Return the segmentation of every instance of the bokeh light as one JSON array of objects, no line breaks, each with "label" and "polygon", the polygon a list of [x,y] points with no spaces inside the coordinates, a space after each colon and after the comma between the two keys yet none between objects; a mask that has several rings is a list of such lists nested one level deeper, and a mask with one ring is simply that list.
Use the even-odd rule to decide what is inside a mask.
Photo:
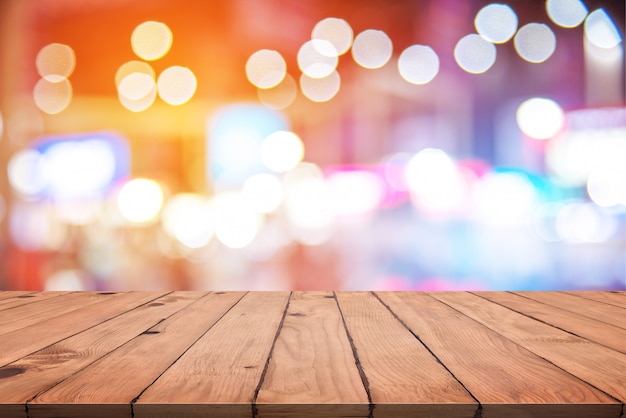
[{"label": "bokeh light", "polygon": [[84,273],[79,270],[73,269],[65,269],[54,272],[46,278],[44,286],[44,291],[83,291],[88,290],[84,279]]},{"label": "bokeh light", "polygon": [[626,206],[626,166],[620,165],[602,165],[593,169],[589,175],[587,182],[587,189],[590,199],[599,206],[604,207],[611,207],[619,205]]},{"label": "bokeh light", "polygon": [[503,4],[489,4],[481,9],[477,14],[474,21],[477,32],[485,39],[490,42],[497,43],[504,43],[511,39],[517,30],[518,23],[518,19],[516,14],[510,6]]},{"label": "bokeh light", "polygon": [[574,243],[602,242],[607,240],[615,233],[616,227],[614,220],[601,211],[598,207],[591,203],[575,202],[563,206],[559,212],[556,219],[556,229],[560,239],[567,242]]},{"label": "bokeh light", "polygon": [[581,0],[546,0],[546,10],[551,20],[556,24],[562,27],[571,28],[578,26],[584,21],[588,13],[588,9]]},{"label": "bokeh light", "polygon": [[622,41],[622,37],[610,16],[606,12],[604,9],[597,9],[588,15],[585,21],[584,28],[587,39],[595,45],[602,48],[611,48],[617,46]]},{"label": "bokeh light", "polygon": [[33,196],[41,192],[47,185],[47,181],[43,169],[43,156],[37,151],[28,149],[20,151],[13,155],[10,159],[7,168],[8,179],[11,186],[16,192],[26,196]]},{"label": "bokeh light", "polygon": [[461,68],[467,72],[477,74],[484,73],[492,67],[496,59],[496,49],[495,45],[476,34],[469,34],[458,41],[454,50],[454,56],[457,63]]},{"label": "bokeh light", "polygon": [[283,186],[279,178],[274,175],[266,173],[259,173],[252,176],[245,181],[242,188],[242,193],[254,210],[259,213],[269,213],[274,211],[282,204],[284,195]]},{"label": "bokeh light", "polygon": [[33,91],[33,98],[35,103],[40,110],[49,114],[56,114],[61,112],[67,108],[71,102],[73,94],[71,83],[66,79],[64,78],[58,81],[52,82],[45,78],[41,78],[36,84]]},{"label": "bokeh light", "polygon": [[547,25],[539,23],[529,23],[519,29],[514,39],[515,48],[521,58],[532,63],[542,63],[552,56],[556,48],[556,37],[553,31]]},{"label": "bokeh light", "polygon": [[264,165],[272,171],[280,173],[288,171],[295,167],[299,163],[301,162],[304,156],[304,145],[299,137],[295,133],[287,131],[277,131],[267,136],[263,141],[261,145],[261,159]]},{"label": "bokeh light", "polygon": [[133,73],[141,73],[146,74],[152,78],[153,80],[157,78],[154,70],[150,64],[142,61],[132,60],[121,65],[116,72],[115,77],[115,83],[117,88],[119,89],[119,85],[125,77]]},{"label": "bokeh light", "polygon": [[162,211],[161,218],[163,228],[168,235],[175,239],[188,248],[200,248],[206,246],[211,240],[214,234],[214,208],[209,198],[198,194],[186,193],[183,193],[172,196],[166,203]]},{"label": "bokeh light", "polygon": [[39,51],[36,57],[36,67],[39,75],[49,82],[58,82],[69,77],[73,72],[76,64],[76,60],[74,50],[67,45],[58,43],[53,43],[45,46]]},{"label": "bokeh light", "polygon": [[172,46],[173,38],[172,32],[166,24],[160,22],[150,21],[146,21],[137,26],[134,30],[131,36],[131,45],[134,52],[138,57],[148,61],[156,60],[166,55]]},{"label": "bokeh light", "polygon": [[525,225],[530,222],[538,204],[538,198],[537,193],[531,181],[523,174],[512,172],[490,172],[482,177],[475,190],[475,212],[478,220],[487,225],[500,227]]},{"label": "bokeh light", "polygon": [[331,174],[327,177],[326,182],[334,216],[342,217],[346,217],[350,220],[354,220],[361,216],[371,214],[378,208],[382,201],[384,194],[384,186],[380,178],[371,172],[355,170],[338,171]]},{"label": "bokeh light", "polygon": [[263,49],[253,53],[248,59],[245,67],[246,75],[250,83],[259,88],[270,88],[279,84],[285,76],[287,68],[285,60],[279,52],[274,50]]},{"label": "bokeh light", "polygon": [[360,33],[355,37],[352,48],[352,54],[355,62],[361,66],[368,69],[374,69],[382,67],[388,62],[392,55],[393,49],[393,45],[391,39],[385,32],[380,30],[369,29]]},{"label": "bokeh light", "polygon": [[406,168],[409,162],[413,158],[413,154],[406,152],[399,152],[388,156],[384,159],[383,168],[385,179],[392,188],[399,191],[409,191],[409,186],[405,174]]},{"label": "bokeh light", "polygon": [[325,102],[331,100],[339,92],[341,81],[338,71],[333,71],[329,76],[322,78],[312,78],[304,74],[301,75],[300,80],[300,88],[303,95],[312,101],[317,102]]},{"label": "bokeh light", "polygon": [[227,192],[216,196],[214,204],[215,206],[215,234],[218,240],[227,247],[235,249],[246,247],[253,241],[257,234],[261,225],[261,218],[251,207],[245,196],[238,192]]},{"label": "bokeh light", "polygon": [[152,180],[143,178],[137,178],[129,181],[123,185],[119,192],[117,201],[120,212],[124,218],[133,223],[144,223],[155,219],[162,209],[164,197],[162,188],[158,183]]},{"label": "bokeh light", "polygon": [[275,86],[267,89],[257,88],[257,94],[259,99],[262,104],[272,109],[284,109],[293,103],[297,95],[298,88],[296,82],[291,75],[286,74],[282,81]]},{"label": "bokeh light", "polygon": [[136,100],[131,100],[124,96],[120,93],[118,93],[118,97],[122,105],[127,109],[134,112],[140,112],[145,110],[149,108],[154,102],[157,96],[157,88],[156,83],[153,83],[153,87],[146,96],[140,98]]},{"label": "bokeh light", "polygon": [[159,97],[167,103],[173,105],[181,105],[189,101],[195,94],[197,86],[196,78],[192,71],[188,68],[179,66],[173,66],[166,69],[158,76],[157,87]]},{"label": "bokeh light", "polygon": [[439,59],[436,53],[431,47],[422,45],[412,45],[404,50],[401,54],[398,60],[398,68],[401,76],[407,81],[414,84],[426,84],[433,80],[439,71]]},{"label": "bokeh light", "polygon": [[138,101],[145,98],[151,94],[156,87],[155,79],[148,74],[141,72],[134,72],[123,77],[118,86],[118,91],[119,95],[131,101]]},{"label": "bokeh light", "polygon": [[94,223],[102,214],[102,206],[100,201],[96,199],[84,198],[79,199],[71,198],[67,199],[61,198],[54,200],[53,205],[55,215],[60,221],[70,225],[85,226]]},{"label": "bokeh light", "polygon": [[297,56],[298,66],[303,73],[312,78],[321,78],[326,77],[332,73],[336,68],[338,63],[338,55],[335,48],[329,41],[323,40],[309,40],[302,45],[299,50]]},{"label": "bokeh light", "polygon": [[563,128],[564,122],[564,113],[561,107],[554,100],[543,98],[532,98],[523,102],[518,108],[516,114],[517,123],[521,131],[528,136],[535,139],[548,139],[553,137]]},{"label": "bokeh light", "polygon": [[329,17],[318,22],[315,26],[312,32],[312,40],[324,40],[330,42],[333,46],[337,55],[345,54],[351,47],[353,40],[353,31],[351,27],[344,19]]},{"label": "bokeh light", "polygon": [[325,228],[332,223],[333,209],[331,205],[330,194],[324,179],[316,177],[305,177],[297,180],[291,181],[287,184],[285,205],[286,204],[288,220],[298,228],[311,229]]}]

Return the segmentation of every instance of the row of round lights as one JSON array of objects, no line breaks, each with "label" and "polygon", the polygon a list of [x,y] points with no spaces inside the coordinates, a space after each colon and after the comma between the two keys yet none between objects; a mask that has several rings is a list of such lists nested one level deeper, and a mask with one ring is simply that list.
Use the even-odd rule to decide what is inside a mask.
[{"label": "row of round lights", "polygon": [[[341,82],[337,69],[339,56],[344,54],[351,48],[354,61],[364,68],[375,69],[383,66],[392,58],[393,44],[388,35],[380,30],[368,29],[354,37],[351,26],[343,19],[331,17],[319,21],[313,29],[311,38],[302,45],[297,54],[298,65],[301,72],[299,87],[304,96],[315,102],[323,102],[332,99],[339,90]],[[468,35],[459,40],[454,49],[454,56],[459,67],[468,72],[476,74],[485,73],[496,61],[496,44],[503,44],[514,38],[514,46],[520,57],[531,63],[542,63],[551,57],[556,48],[556,36],[547,24],[531,22],[518,29],[518,17],[510,6],[502,4],[491,4],[482,8],[477,14],[474,21],[477,33]],[[280,109],[287,107],[294,101],[298,90],[296,81],[287,72],[286,63],[279,51],[263,49],[252,54],[246,64],[246,74],[249,81],[257,87],[260,101],[271,108]],[[621,38],[613,22],[602,8],[589,14],[587,9],[580,0],[546,0],[546,9],[549,17],[557,25],[568,28],[576,27],[585,21],[585,36],[595,45],[609,49],[621,42]],[[397,64],[399,73],[407,82],[418,85],[430,83],[439,72],[439,56],[430,46],[416,44],[408,47],[399,56]]]},{"label": "row of round lights", "polygon": [[58,43],[52,43],[41,48],[36,57],[36,66],[38,73],[41,77],[35,85],[33,91],[33,96],[36,106],[43,112],[50,114],[56,114],[66,109],[69,105],[72,99],[73,93],[72,85],[69,79],[75,68],[76,62],[75,54],[72,48],[67,45]]},{"label": "row of round lights", "polygon": [[170,51],[173,41],[173,35],[168,26],[162,22],[146,21],[137,26],[134,30],[131,37],[131,45],[135,54],[144,61],[132,60],[127,62],[120,66],[115,76],[115,80],[119,99],[122,105],[131,111],[138,112],[145,110],[151,106],[158,95],[163,101],[171,105],[180,105],[189,101],[195,93],[197,86],[197,81],[195,76],[189,68],[180,66],[173,66],[166,68],[156,79],[154,69],[145,61],[153,61],[163,57]]}]

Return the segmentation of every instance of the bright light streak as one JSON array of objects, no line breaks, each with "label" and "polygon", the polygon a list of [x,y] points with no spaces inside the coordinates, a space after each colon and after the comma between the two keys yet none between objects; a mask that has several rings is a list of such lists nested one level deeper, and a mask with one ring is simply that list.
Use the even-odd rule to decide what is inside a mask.
[{"label": "bright light streak", "polygon": [[162,209],[164,197],[162,188],[158,183],[152,180],[141,178],[136,178],[125,183],[120,190],[118,196],[118,207],[123,217],[133,223],[145,223],[155,219]]},{"label": "bright light streak", "polygon": [[553,137],[562,130],[565,118],[562,108],[553,100],[542,98],[532,98],[523,102],[518,108],[516,114],[517,123],[522,132],[528,136],[535,139],[548,139]]},{"label": "bright light streak", "polygon": [[403,51],[400,56],[398,62],[398,68],[401,76],[407,81],[414,84],[426,84],[433,80],[439,71],[439,59],[437,55],[431,47],[422,45],[412,45]]},{"label": "bright light streak", "polygon": [[612,48],[618,45],[622,41],[622,37],[613,21],[604,9],[599,9],[590,13],[585,20],[585,36],[595,45],[602,48]]},{"label": "bright light streak", "polygon": [[380,30],[368,29],[358,34],[354,40],[352,48],[352,54],[356,63],[365,68],[370,69],[376,69],[382,67],[388,62],[392,55],[393,49],[392,41],[386,33]]},{"label": "bright light streak", "polygon": [[408,163],[405,170],[405,177],[411,193],[412,200],[416,207],[429,212],[452,212],[460,209],[462,204],[468,199],[468,193],[467,186],[453,160],[442,150],[427,148],[416,154]]},{"label": "bright light streak", "polygon": [[556,229],[559,236],[563,241],[572,243],[603,242],[608,240],[614,234],[617,227],[613,218],[601,212],[599,208],[593,204],[578,202],[565,205],[559,212],[556,219]]},{"label": "bright light streak", "polygon": [[331,100],[339,91],[341,83],[340,77],[337,71],[333,71],[329,76],[322,78],[313,78],[309,77],[305,74],[302,74],[300,78],[300,87],[303,95],[312,101],[317,102],[325,102]]},{"label": "bright light streak", "polygon": [[510,6],[503,4],[489,4],[481,9],[477,14],[474,21],[477,32],[486,40],[493,43],[504,43],[511,39],[517,30],[518,23],[518,19],[516,14]]},{"label": "bright light streak", "polygon": [[52,82],[45,78],[41,78],[36,84],[33,91],[33,98],[35,103],[40,110],[49,114],[56,114],[61,112],[67,108],[71,101],[73,93],[71,84],[68,80],[64,78],[56,82]]},{"label": "bright light streak", "polygon": [[159,97],[167,103],[171,105],[181,105],[187,102],[192,98],[196,91],[197,85],[196,77],[189,68],[178,66],[173,66],[164,70],[158,77],[157,86]]},{"label": "bright light streak", "polygon": [[329,17],[318,22],[315,26],[312,32],[312,40],[325,40],[330,42],[333,46],[337,55],[345,54],[351,46],[353,41],[353,31],[350,25],[345,20],[338,18]]},{"label": "bright light streak", "polygon": [[261,225],[260,226],[261,219],[257,213],[252,210],[248,201],[241,193],[235,192],[228,192],[216,196],[215,201],[215,232],[216,236],[221,243],[230,248],[242,248],[248,246],[255,238]]},{"label": "bright light streak", "polygon": [[562,27],[571,28],[578,26],[584,21],[587,16],[588,10],[581,0],[546,0],[546,9],[549,16],[554,23]]},{"label": "bright light streak", "polygon": [[461,68],[467,72],[477,74],[484,73],[494,65],[496,58],[496,49],[495,45],[489,42],[477,34],[469,34],[457,42],[454,51],[454,56],[457,63]]},{"label": "bright light streak", "polygon": [[264,165],[272,171],[280,173],[289,171],[302,161],[304,154],[304,146],[301,140],[295,133],[287,131],[278,131],[271,134],[264,139],[261,145],[261,158]]},{"label": "bright light streak", "polygon": [[91,139],[86,141],[76,142],[59,142],[49,147],[45,155],[45,162],[44,167],[50,190],[53,195],[59,197],[89,197],[102,192],[114,178],[116,163],[114,154],[108,143],[97,139]]},{"label": "bright light streak", "polygon": [[286,62],[280,53],[274,50],[261,49],[252,54],[247,60],[245,69],[248,80],[254,85],[259,88],[271,88],[277,85],[282,81],[286,74]]},{"label": "bright light streak", "polygon": [[626,168],[622,165],[602,165],[593,169],[590,174],[587,181],[587,189],[589,196],[593,202],[602,207],[612,207],[618,205],[626,206]]},{"label": "bright light streak", "polygon": [[537,194],[533,185],[524,175],[516,173],[498,173],[492,172],[483,176],[477,186],[475,193],[475,209],[478,220],[488,225],[497,226],[517,226],[525,224],[530,221],[537,204]]},{"label": "bright light streak", "polygon": [[332,204],[334,216],[348,218],[357,217],[369,214],[376,210],[381,203],[384,195],[384,186],[379,177],[372,173],[365,171],[338,171],[328,176],[326,180],[330,200]]},{"label": "bright light streak", "polygon": [[9,161],[7,169],[9,182],[12,188],[19,193],[28,196],[33,196],[41,192],[47,185],[47,180],[43,168],[43,156],[38,152],[34,150],[22,150],[13,155]]},{"label": "bright light streak", "polygon": [[329,76],[337,68],[338,62],[338,55],[335,48],[329,41],[321,40],[309,40],[302,45],[299,50],[297,56],[298,66],[303,73],[312,78],[323,78]]},{"label": "bright light streak", "polygon": [[282,183],[275,175],[264,173],[259,173],[252,176],[245,181],[242,189],[242,193],[249,202],[254,211],[261,213],[269,213],[274,211],[280,206],[283,201],[284,193]]},{"label": "bright light streak", "polygon": [[260,102],[272,109],[284,109],[293,103],[297,95],[298,87],[294,79],[288,74],[286,74],[283,80],[277,85],[271,88],[265,89],[258,88],[257,92]]},{"label": "bright light streak", "polygon": [[167,234],[176,239],[188,248],[200,248],[206,246],[211,240],[214,234],[214,208],[211,201],[207,197],[196,194],[186,193],[173,196],[164,206],[161,217],[163,228]]},{"label": "bright light streak", "polygon": [[39,75],[48,81],[54,83],[68,78],[73,73],[76,63],[75,53],[72,48],[67,45],[56,43],[45,45],[38,53],[36,59],[36,67]]},{"label": "bright light streak", "polygon": [[553,31],[547,25],[538,23],[529,23],[519,29],[514,39],[515,48],[521,58],[532,63],[542,63],[552,56],[556,48],[556,37]]},{"label": "bright light streak", "polygon": [[146,21],[137,26],[134,30],[131,37],[131,46],[136,55],[145,60],[150,61],[158,59],[166,55],[172,46],[173,38],[172,32],[166,24],[160,22],[150,21]]}]

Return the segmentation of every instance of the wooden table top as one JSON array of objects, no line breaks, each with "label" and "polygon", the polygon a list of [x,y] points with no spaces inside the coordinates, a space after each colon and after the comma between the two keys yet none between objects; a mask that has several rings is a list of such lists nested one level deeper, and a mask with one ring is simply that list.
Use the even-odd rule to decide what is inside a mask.
[{"label": "wooden table top", "polygon": [[196,291],[107,293],[101,292],[0,292],[0,417],[393,417],[624,417],[626,398],[626,292],[204,292]]}]

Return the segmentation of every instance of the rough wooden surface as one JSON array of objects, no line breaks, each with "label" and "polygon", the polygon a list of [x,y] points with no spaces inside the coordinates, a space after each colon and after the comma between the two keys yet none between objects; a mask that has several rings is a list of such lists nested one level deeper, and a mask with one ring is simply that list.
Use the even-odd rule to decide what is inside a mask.
[{"label": "rough wooden surface", "polygon": [[470,417],[623,417],[626,400],[626,292],[338,292],[15,292],[1,291],[0,296],[0,417],[232,417]]}]

